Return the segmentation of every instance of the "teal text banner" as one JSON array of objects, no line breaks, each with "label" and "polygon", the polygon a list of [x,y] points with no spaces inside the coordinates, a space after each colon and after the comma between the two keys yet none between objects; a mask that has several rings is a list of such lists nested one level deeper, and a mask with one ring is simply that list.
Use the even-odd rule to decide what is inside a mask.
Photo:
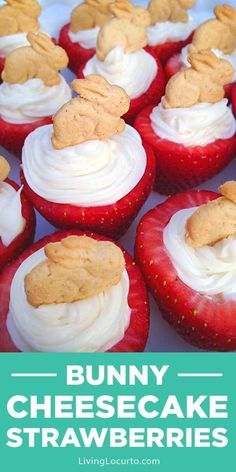
[{"label": "teal text banner", "polygon": [[144,472],[201,471],[213,470],[219,472],[234,467],[236,444],[236,387],[235,374],[236,354],[180,353],[154,354],[0,354],[0,445],[1,469],[20,472],[38,472],[54,470],[58,472],[97,472],[101,470],[109,472],[124,471]]}]

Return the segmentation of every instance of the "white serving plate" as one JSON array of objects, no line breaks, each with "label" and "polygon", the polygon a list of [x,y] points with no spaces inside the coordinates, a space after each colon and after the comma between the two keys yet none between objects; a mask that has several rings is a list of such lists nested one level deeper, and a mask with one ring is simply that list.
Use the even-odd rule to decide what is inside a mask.
[{"label": "white serving plate", "polygon": [[[151,307],[151,324],[149,338],[146,350],[149,352],[171,352],[186,351],[193,352],[198,350],[183,340],[163,319],[152,297],[150,297]],[[45,8],[42,15],[41,23],[47,32],[48,31],[54,36],[58,37],[59,28],[68,21],[71,9],[75,5],[80,2],[73,0],[64,1],[42,0],[40,2]],[[129,230],[123,238],[119,241],[132,255],[137,225],[144,213],[165,200],[165,197],[153,192]],[[219,185],[228,180],[232,180],[236,175],[236,161],[234,160],[225,170],[212,179],[196,188],[216,191]],[[203,0],[198,0],[197,4],[192,12],[199,22],[211,16],[213,7],[219,2],[212,0],[205,1]],[[36,240],[55,231],[55,228],[51,225],[39,215],[37,215],[37,223]],[[0,147],[0,153],[7,157],[11,165],[11,178],[19,183],[19,171],[20,167],[19,160],[6,152],[6,150]],[[69,83],[73,80],[74,75],[68,70],[64,74]],[[227,3],[235,6],[235,0],[229,1]],[[135,2],[141,4],[147,3],[142,1]]]}]

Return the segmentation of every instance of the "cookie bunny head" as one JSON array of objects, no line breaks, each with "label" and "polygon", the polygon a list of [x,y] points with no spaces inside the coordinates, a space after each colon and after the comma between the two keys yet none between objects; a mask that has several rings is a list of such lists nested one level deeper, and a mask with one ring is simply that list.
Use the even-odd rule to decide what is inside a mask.
[{"label": "cookie bunny head", "polygon": [[110,4],[115,0],[86,0],[85,3],[91,7],[95,9],[93,10],[99,10],[100,12],[105,14],[109,12],[109,8]]},{"label": "cookie bunny head", "polygon": [[65,51],[62,47],[55,45],[52,39],[47,35],[43,33],[33,34],[35,33],[29,33],[27,37],[34,51],[44,58],[50,66],[53,69],[57,71],[62,70],[67,67],[68,63],[68,57]]},{"label": "cookie bunny head", "polygon": [[11,8],[11,9],[16,11],[16,13],[18,12],[23,13],[23,14],[32,18],[36,19],[40,16],[41,12],[41,7],[37,0],[6,0],[7,6],[8,4]]},{"label": "cookie bunny head", "polygon": [[90,75],[83,79],[72,81],[72,89],[80,94],[63,106],[56,114],[53,119],[53,129],[52,144],[55,149],[62,149],[70,146],[74,146],[89,140],[106,140],[117,134],[121,133],[124,129],[125,123],[121,117],[128,111],[130,102],[129,98],[124,90],[117,86],[109,84],[103,77],[96,75]]},{"label": "cookie bunny head", "polygon": [[132,4],[129,0],[116,0],[115,2],[110,5],[110,11],[113,16],[117,18],[129,19],[133,24],[146,28],[147,27],[151,24],[150,14],[149,14],[148,10],[142,7],[137,7]]},{"label": "cookie bunny head", "polygon": [[188,59],[192,67],[178,73],[171,78],[167,84],[166,89],[165,96],[162,102],[165,108],[183,108],[190,107],[198,103],[215,103],[224,98],[224,85],[231,82],[233,78],[234,72],[232,65],[227,61],[223,59],[219,59],[214,53],[209,50],[191,54]]},{"label": "cookie bunny head", "polygon": [[217,19],[222,23],[228,26],[234,34],[236,37],[236,10],[232,7],[229,5],[225,4],[223,5],[219,5],[215,7],[214,12]]},{"label": "cookie bunny head", "polygon": [[119,283],[125,266],[125,261],[121,249],[117,247],[114,243],[106,241],[98,241],[86,236],[71,236],[64,239],[60,242],[48,244],[45,248],[45,254],[47,259],[33,269],[25,278],[25,290],[28,301],[32,306],[37,307],[46,304],[71,303],[93,297]]},{"label": "cookie bunny head", "polygon": [[207,50],[208,51],[202,51],[198,53],[194,53],[189,56],[188,61],[191,65],[191,68],[197,72],[201,75],[203,79],[207,79],[218,85],[224,86],[225,84],[230,83],[233,77],[234,72],[232,67],[230,63],[226,60],[220,59],[211,51]]},{"label": "cookie bunny head", "polygon": [[110,10],[113,16],[101,29],[98,35],[96,53],[99,60],[104,61],[109,52],[116,47],[122,47],[126,53],[134,52],[146,46],[148,41],[146,29],[151,23],[150,13],[144,8],[134,6],[127,0],[119,0],[110,6]]},{"label": "cookie bunny head", "polygon": [[2,156],[0,156],[0,183],[6,180],[10,172],[10,167],[7,160]]}]

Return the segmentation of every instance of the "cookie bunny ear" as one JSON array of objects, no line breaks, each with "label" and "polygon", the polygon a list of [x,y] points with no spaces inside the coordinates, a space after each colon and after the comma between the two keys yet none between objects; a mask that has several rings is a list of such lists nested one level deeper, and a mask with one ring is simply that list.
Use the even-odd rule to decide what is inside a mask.
[{"label": "cookie bunny ear", "polygon": [[225,4],[223,5],[219,5],[215,7],[214,11],[216,18],[223,22],[223,23],[231,25],[235,12],[234,8],[229,5]]},{"label": "cookie bunny ear", "polygon": [[135,25],[140,26],[146,28],[151,25],[151,16],[148,10],[142,7],[135,7],[132,16],[133,17],[132,21]]},{"label": "cookie bunny ear", "polygon": [[207,72],[218,67],[220,63],[220,59],[211,51],[210,50],[206,50],[198,53],[194,53],[189,56],[187,61],[191,64],[192,68],[199,72],[207,73]]},{"label": "cookie bunny ear", "polygon": [[43,33],[38,33],[38,34],[30,32],[29,34],[28,32],[27,38],[31,45],[33,49],[41,55],[47,55],[52,52],[52,51],[55,47],[55,45],[51,39],[50,37]]},{"label": "cookie bunny ear", "polygon": [[114,16],[117,18],[130,18],[132,14],[133,15],[135,8],[129,1],[130,0],[116,0],[115,2],[110,5],[109,9],[113,16]]},{"label": "cookie bunny ear", "polygon": [[10,172],[10,165],[9,165],[7,160],[2,156],[0,156],[0,182],[3,182],[8,176]]},{"label": "cookie bunny ear", "polygon": [[109,94],[111,87],[109,83],[102,77],[98,75],[89,75],[84,79],[77,79],[73,81],[71,85],[72,89],[78,93],[81,97],[89,101],[97,103],[102,103]]}]

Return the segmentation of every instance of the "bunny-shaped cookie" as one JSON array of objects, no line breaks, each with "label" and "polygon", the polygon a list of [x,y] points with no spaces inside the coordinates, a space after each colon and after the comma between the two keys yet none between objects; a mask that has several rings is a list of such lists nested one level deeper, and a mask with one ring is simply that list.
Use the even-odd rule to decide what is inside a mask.
[{"label": "bunny-shaped cookie", "polygon": [[12,35],[23,32],[35,32],[39,30],[38,18],[41,12],[41,8],[39,4],[36,0],[6,0],[7,5],[0,8],[0,36]]},{"label": "bunny-shaped cookie", "polygon": [[38,307],[43,304],[62,303],[71,303],[98,295],[98,294],[119,283],[123,271],[125,267],[125,261],[121,250],[114,243],[106,241],[98,241],[86,236],[71,236],[64,239],[60,242],[48,244],[45,248],[45,253],[48,259],[35,267],[25,278],[25,289],[29,303],[34,307]]},{"label": "bunny-shaped cookie", "polygon": [[10,172],[10,167],[6,159],[2,156],[0,156],[0,183],[6,180]]},{"label": "bunny-shaped cookie", "polygon": [[75,80],[72,83],[72,89],[80,95],[73,99],[63,106],[55,115],[53,119],[54,127],[54,132],[52,138],[52,143],[55,149],[60,149],[79,144],[88,140],[104,140],[117,134],[123,131],[126,123],[120,117],[128,111],[130,101],[128,96],[124,90],[117,86],[109,84],[103,77],[96,75],[88,75],[85,79]]},{"label": "bunny-shaped cookie", "polygon": [[110,4],[114,2],[114,0],[85,0],[83,3],[74,8],[71,15],[71,26],[70,28],[73,33],[77,33],[78,31],[92,28],[96,26],[100,26],[104,25],[109,18],[111,14],[109,8]]},{"label": "bunny-shaped cookie", "polygon": [[203,49],[209,49],[216,48],[220,50],[225,54],[229,54],[233,52],[236,48],[236,10],[232,7],[228,5],[221,5],[216,7],[214,11],[216,18],[208,20],[199,26],[196,30],[193,37],[192,44],[189,49],[190,53],[199,51]]},{"label": "bunny-shaped cookie", "polygon": [[46,86],[53,86],[59,84],[61,79],[58,72],[68,66],[68,57],[64,49],[54,44],[50,37],[43,33],[28,33],[27,38],[31,45],[17,49],[11,53],[9,55],[6,59],[4,69],[2,75],[2,80],[9,83],[13,84],[17,83],[22,84],[31,79],[36,78],[41,79]]},{"label": "bunny-shaped cookie", "polygon": [[195,0],[151,0],[148,7],[151,17],[152,24],[169,21],[174,23],[179,22],[187,23],[189,19],[188,15],[187,10],[193,7],[195,3]]},{"label": "bunny-shaped cookie", "polygon": [[165,96],[162,103],[165,108],[181,108],[190,107],[198,103],[215,103],[221,100],[224,96],[224,85],[231,82],[233,79],[234,71],[232,66],[228,61],[217,58],[213,52],[209,50],[191,54],[188,59],[191,65],[190,68],[176,74],[170,79],[166,87]]},{"label": "bunny-shaped cookie", "polygon": [[103,61],[109,52],[113,49],[118,46],[122,47],[128,53],[133,52],[146,46],[148,41],[146,33],[146,29],[151,23],[150,14],[145,8],[133,6],[128,0],[118,0],[110,6],[110,10],[114,18],[110,19],[100,30],[97,41],[96,53],[99,60]]}]

